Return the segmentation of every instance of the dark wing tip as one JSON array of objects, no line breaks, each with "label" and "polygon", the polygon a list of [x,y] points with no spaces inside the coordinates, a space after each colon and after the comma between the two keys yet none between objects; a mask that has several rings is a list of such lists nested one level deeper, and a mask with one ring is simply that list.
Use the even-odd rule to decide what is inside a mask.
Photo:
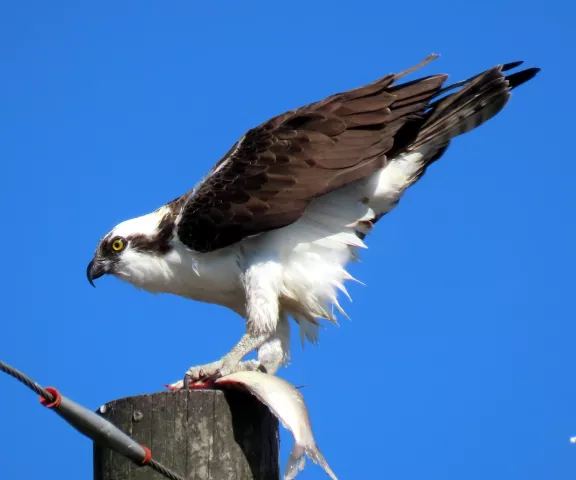
[{"label": "dark wing tip", "polygon": [[506,81],[507,80],[509,84],[509,88],[511,89],[515,88],[524,83],[534,78],[541,69],[539,68],[530,68],[514,73],[510,75],[506,76]]},{"label": "dark wing tip", "polygon": [[502,65],[501,70],[502,72],[507,71],[515,68],[523,64],[525,62],[523,61],[517,61],[508,63]]}]

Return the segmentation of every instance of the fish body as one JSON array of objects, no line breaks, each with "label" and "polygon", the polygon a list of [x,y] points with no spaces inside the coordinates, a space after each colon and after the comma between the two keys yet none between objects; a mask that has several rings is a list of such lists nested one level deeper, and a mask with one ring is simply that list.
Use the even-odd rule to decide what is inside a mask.
[{"label": "fish body", "polygon": [[305,455],[322,467],[332,480],[337,480],[337,478],[319,449],[314,438],[309,413],[303,397],[296,387],[279,377],[255,371],[239,371],[216,380],[215,384],[222,387],[231,386],[243,386],[269,408],[282,424],[287,429],[292,433],[295,442],[284,472],[284,480],[293,480],[305,465]]}]

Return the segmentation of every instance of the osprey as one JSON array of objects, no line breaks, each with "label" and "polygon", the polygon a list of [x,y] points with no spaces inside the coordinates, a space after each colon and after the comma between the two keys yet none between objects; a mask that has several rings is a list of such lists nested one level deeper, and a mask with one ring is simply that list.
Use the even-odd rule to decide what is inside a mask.
[{"label": "osprey", "polygon": [[[347,295],[343,282],[352,279],[344,267],[355,258],[374,224],[397,205],[405,190],[423,176],[428,166],[441,157],[454,137],[469,132],[497,114],[509,100],[511,90],[534,77],[540,69],[532,68],[505,74],[523,62],[498,65],[467,80],[444,87],[448,75],[437,74],[398,84],[399,80],[437,57],[431,54],[424,62],[400,73],[386,75],[376,82],[282,114],[248,131],[193,189],[149,214],[122,222],[101,239],[86,272],[89,282],[109,273],[139,288],[155,293],[163,292],[227,307],[245,318],[246,332],[235,346],[218,361],[189,369],[184,379],[195,382],[216,374],[224,375],[241,370],[262,370],[272,374],[289,359],[289,317],[298,324],[302,341],[317,343],[319,319],[335,322],[334,308],[345,315],[337,300],[338,290]],[[257,349],[257,360],[241,361],[248,353]]]}]

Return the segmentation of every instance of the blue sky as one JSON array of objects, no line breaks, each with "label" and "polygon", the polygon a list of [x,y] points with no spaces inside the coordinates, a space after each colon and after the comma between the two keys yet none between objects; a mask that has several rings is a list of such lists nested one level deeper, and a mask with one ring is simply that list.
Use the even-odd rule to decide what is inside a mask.
[{"label": "blue sky", "polygon": [[[98,2],[4,2],[0,10],[0,174],[2,324],[0,338],[0,358],[91,408],[115,398],[159,390],[164,383],[178,379],[188,366],[215,360],[234,344],[243,332],[243,321],[225,309],[167,296],[151,296],[113,278],[99,280],[96,291],[87,284],[84,271],[99,238],[118,222],[148,212],[190,189],[247,129],[277,114],[413,65],[433,51],[443,56],[420,73],[449,73],[455,82],[493,65],[520,59],[544,69],[536,79],[518,89],[504,112],[479,129],[457,140],[448,152],[404,198],[397,210],[379,223],[360,262],[350,270],[368,286],[348,285],[355,302],[345,307],[352,318],[322,332],[320,346],[302,349],[294,338],[292,364],[280,374],[304,389],[319,446],[341,479],[565,479],[576,474],[576,447],[567,441],[576,431],[576,328],[573,305],[575,257],[573,124],[573,25],[576,9],[569,3],[546,2],[546,7],[519,1],[470,3],[413,1],[408,4],[361,0],[353,2]],[[91,479],[91,443],[37,404],[35,396],[8,377],[0,376],[0,478],[27,480],[57,475],[60,480]],[[308,465],[302,479],[325,479],[320,468]],[[282,462],[284,466],[292,440],[283,431]]]}]

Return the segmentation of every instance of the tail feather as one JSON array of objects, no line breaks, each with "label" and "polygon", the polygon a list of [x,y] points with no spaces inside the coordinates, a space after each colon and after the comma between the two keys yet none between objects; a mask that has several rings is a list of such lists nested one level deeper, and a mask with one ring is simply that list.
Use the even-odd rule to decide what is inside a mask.
[{"label": "tail feather", "polygon": [[[469,78],[444,87],[435,92],[424,113],[414,118],[412,123],[408,122],[398,134],[406,142],[399,142],[399,148],[390,154],[389,161],[384,168],[371,177],[367,191],[368,204],[375,213],[372,225],[396,207],[405,190],[421,178],[432,163],[442,157],[453,138],[473,130],[493,117],[503,109],[511,96],[510,91],[533,78],[541,69],[529,68],[507,75],[505,73],[519,66],[523,62],[512,62],[493,67]],[[365,232],[356,232],[360,238],[364,238]],[[395,87],[401,89],[402,85]]]},{"label": "tail feather", "polygon": [[[438,97],[450,91],[467,84],[485,73],[486,72],[481,72],[465,80],[460,81],[449,85],[439,90],[436,95]],[[523,61],[516,61],[501,65],[501,71],[504,72],[510,70],[519,66],[523,64]],[[524,71],[532,70],[536,70],[534,69],[528,69]]]},{"label": "tail feather", "polygon": [[505,65],[496,66],[464,81],[446,87],[439,91],[437,95],[442,95],[459,87],[463,87],[456,92],[444,96],[431,103],[429,112],[410,150],[415,150],[426,144],[434,143],[440,146],[446,146],[452,138],[468,132],[481,125],[501,111],[510,98],[510,91],[534,77],[540,69],[536,68],[529,68],[504,77],[503,72],[518,66],[522,62],[513,62]]},{"label": "tail feather", "polygon": [[538,68],[529,68],[531,69],[526,69],[512,74],[506,77],[509,84],[511,90],[522,84],[530,80],[535,77],[535,75],[541,70]]}]

